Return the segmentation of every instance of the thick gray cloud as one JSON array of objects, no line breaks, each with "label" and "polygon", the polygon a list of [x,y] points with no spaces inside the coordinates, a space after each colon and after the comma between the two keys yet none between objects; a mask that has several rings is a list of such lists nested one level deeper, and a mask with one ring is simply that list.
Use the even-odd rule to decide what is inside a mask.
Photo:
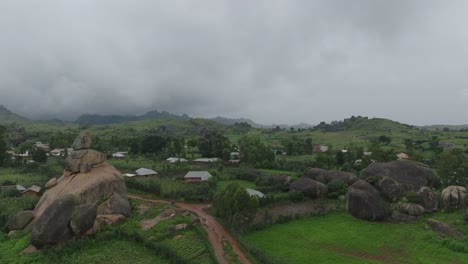
[{"label": "thick gray cloud", "polygon": [[0,2],[0,103],[14,111],[32,118],[57,117],[72,119],[83,113],[118,114],[139,114],[155,109],[199,117],[225,116],[250,118],[260,123],[287,123],[331,121],[357,115],[388,118],[411,124],[453,124],[468,123],[468,54],[467,1],[386,0],[260,1],[192,1],[96,0],[64,1],[6,0]]}]

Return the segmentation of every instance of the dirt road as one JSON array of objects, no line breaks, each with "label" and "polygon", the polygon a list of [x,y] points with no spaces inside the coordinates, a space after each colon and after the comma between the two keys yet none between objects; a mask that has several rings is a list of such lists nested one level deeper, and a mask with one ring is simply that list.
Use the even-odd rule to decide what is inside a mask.
[{"label": "dirt road", "polygon": [[[220,264],[228,264],[223,247],[223,241],[227,241],[230,245],[234,253],[236,254],[239,261],[245,264],[251,264],[251,262],[247,259],[245,255],[240,249],[237,243],[227,231],[210,215],[206,213],[203,209],[208,207],[211,205],[201,204],[189,204],[176,202],[175,205],[181,208],[192,211],[197,213],[201,220],[203,226],[207,232],[209,241],[213,248],[214,253],[216,257]],[[155,203],[171,204],[169,201],[161,200],[150,199],[137,195],[128,194],[128,198],[137,199]]]}]

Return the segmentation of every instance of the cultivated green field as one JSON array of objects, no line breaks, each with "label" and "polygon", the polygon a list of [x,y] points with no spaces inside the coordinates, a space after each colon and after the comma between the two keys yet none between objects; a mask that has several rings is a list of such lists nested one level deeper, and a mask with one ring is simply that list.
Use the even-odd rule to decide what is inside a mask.
[{"label": "cultivated green field", "polygon": [[[254,232],[243,236],[249,245],[253,245],[262,251],[268,256],[282,263],[357,263],[468,263],[468,247],[467,238],[459,242],[449,238],[443,238],[431,231],[424,228],[424,219],[417,224],[397,224],[366,222],[354,218],[345,212],[335,212],[326,215],[307,218],[273,226],[261,231]],[[434,218],[442,219],[446,221],[452,219],[460,219],[460,213],[443,214],[439,212]],[[467,234],[468,226],[463,223],[453,226]]]}]

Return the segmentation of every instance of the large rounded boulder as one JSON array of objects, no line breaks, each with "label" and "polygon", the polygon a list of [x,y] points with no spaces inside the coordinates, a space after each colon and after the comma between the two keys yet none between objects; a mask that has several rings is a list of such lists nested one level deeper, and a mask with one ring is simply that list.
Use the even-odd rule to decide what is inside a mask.
[{"label": "large rounded boulder", "polygon": [[418,190],[418,194],[421,198],[422,202],[421,204],[427,212],[433,212],[437,210],[438,206],[438,198],[435,191],[428,187],[421,187],[419,191]]},{"label": "large rounded boulder", "polygon": [[298,180],[297,180],[290,185],[291,189],[296,190],[301,192],[306,196],[310,198],[318,198],[323,197],[327,194],[328,190],[327,186],[324,184],[320,182],[304,177]]},{"label": "large rounded boulder", "polygon": [[387,199],[394,201],[398,199],[399,194],[412,191],[413,192],[417,192],[422,187],[432,187],[436,184],[437,178],[431,169],[416,164],[410,161],[400,160],[384,163],[373,163],[361,171],[360,176],[363,179],[367,181],[372,180],[378,182],[378,188]]},{"label": "large rounded boulder", "polygon": [[330,170],[330,171],[318,168],[312,168],[306,173],[305,177],[309,178],[316,181],[326,184],[334,180],[339,180],[345,183],[349,186],[360,179],[351,173],[342,171]]},{"label": "large rounded boulder", "polygon": [[346,196],[346,210],[352,215],[357,218],[365,220],[379,220],[384,219],[390,213],[389,206],[380,196],[379,192],[372,185],[365,181],[359,180],[349,187]]},{"label": "large rounded boulder", "polygon": [[442,191],[441,196],[444,208],[448,209],[449,208],[465,208],[467,204],[468,200],[468,194],[466,188],[461,186],[448,186]]},{"label": "large rounded boulder", "polygon": [[67,194],[59,197],[51,203],[37,219],[33,225],[30,240],[32,245],[37,248],[41,248],[46,245],[55,245],[70,239],[73,235],[72,230],[68,226],[77,201],[75,196],[71,194]]},{"label": "large rounded boulder", "polygon": [[[93,227],[99,218],[108,215],[114,215],[123,219],[131,214],[131,208],[128,200],[125,182],[120,172],[105,162],[105,156],[101,153],[88,148],[91,142],[89,133],[85,132],[78,137],[73,145],[74,150],[70,155],[75,162],[66,163],[64,174],[51,185],[44,193],[34,209],[34,217],[32,225],[31,243],[38,248],[48,245],[58,244],[72,237],[80,237]],[[85,165],[86,169],[76,169]]]}]

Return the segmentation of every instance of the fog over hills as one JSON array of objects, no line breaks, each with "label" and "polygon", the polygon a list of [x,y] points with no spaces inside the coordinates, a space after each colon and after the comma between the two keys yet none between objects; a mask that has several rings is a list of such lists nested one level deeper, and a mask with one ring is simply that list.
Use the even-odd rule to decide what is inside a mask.
[{"label": "fog over hills", "polygon": [[3,37],[0,46],[0,104],[25,117],[35,119],[58,118],[71,121],[84,114],[139,116],[157,108],[178,115],[186,113],[196,117],[210,118],[218,116],[229,118],[246,118],[262,124],[288,124],[329,122],[355,116],[381,117],[415,125],[468,123],[468,76],[466,72],[468,30],[466,13],[468,1],[390,1],[358,0],[278,1],[136,1],[117,0],[60,2],[51,0],[37,1],[0,1],[0,32]]}]

